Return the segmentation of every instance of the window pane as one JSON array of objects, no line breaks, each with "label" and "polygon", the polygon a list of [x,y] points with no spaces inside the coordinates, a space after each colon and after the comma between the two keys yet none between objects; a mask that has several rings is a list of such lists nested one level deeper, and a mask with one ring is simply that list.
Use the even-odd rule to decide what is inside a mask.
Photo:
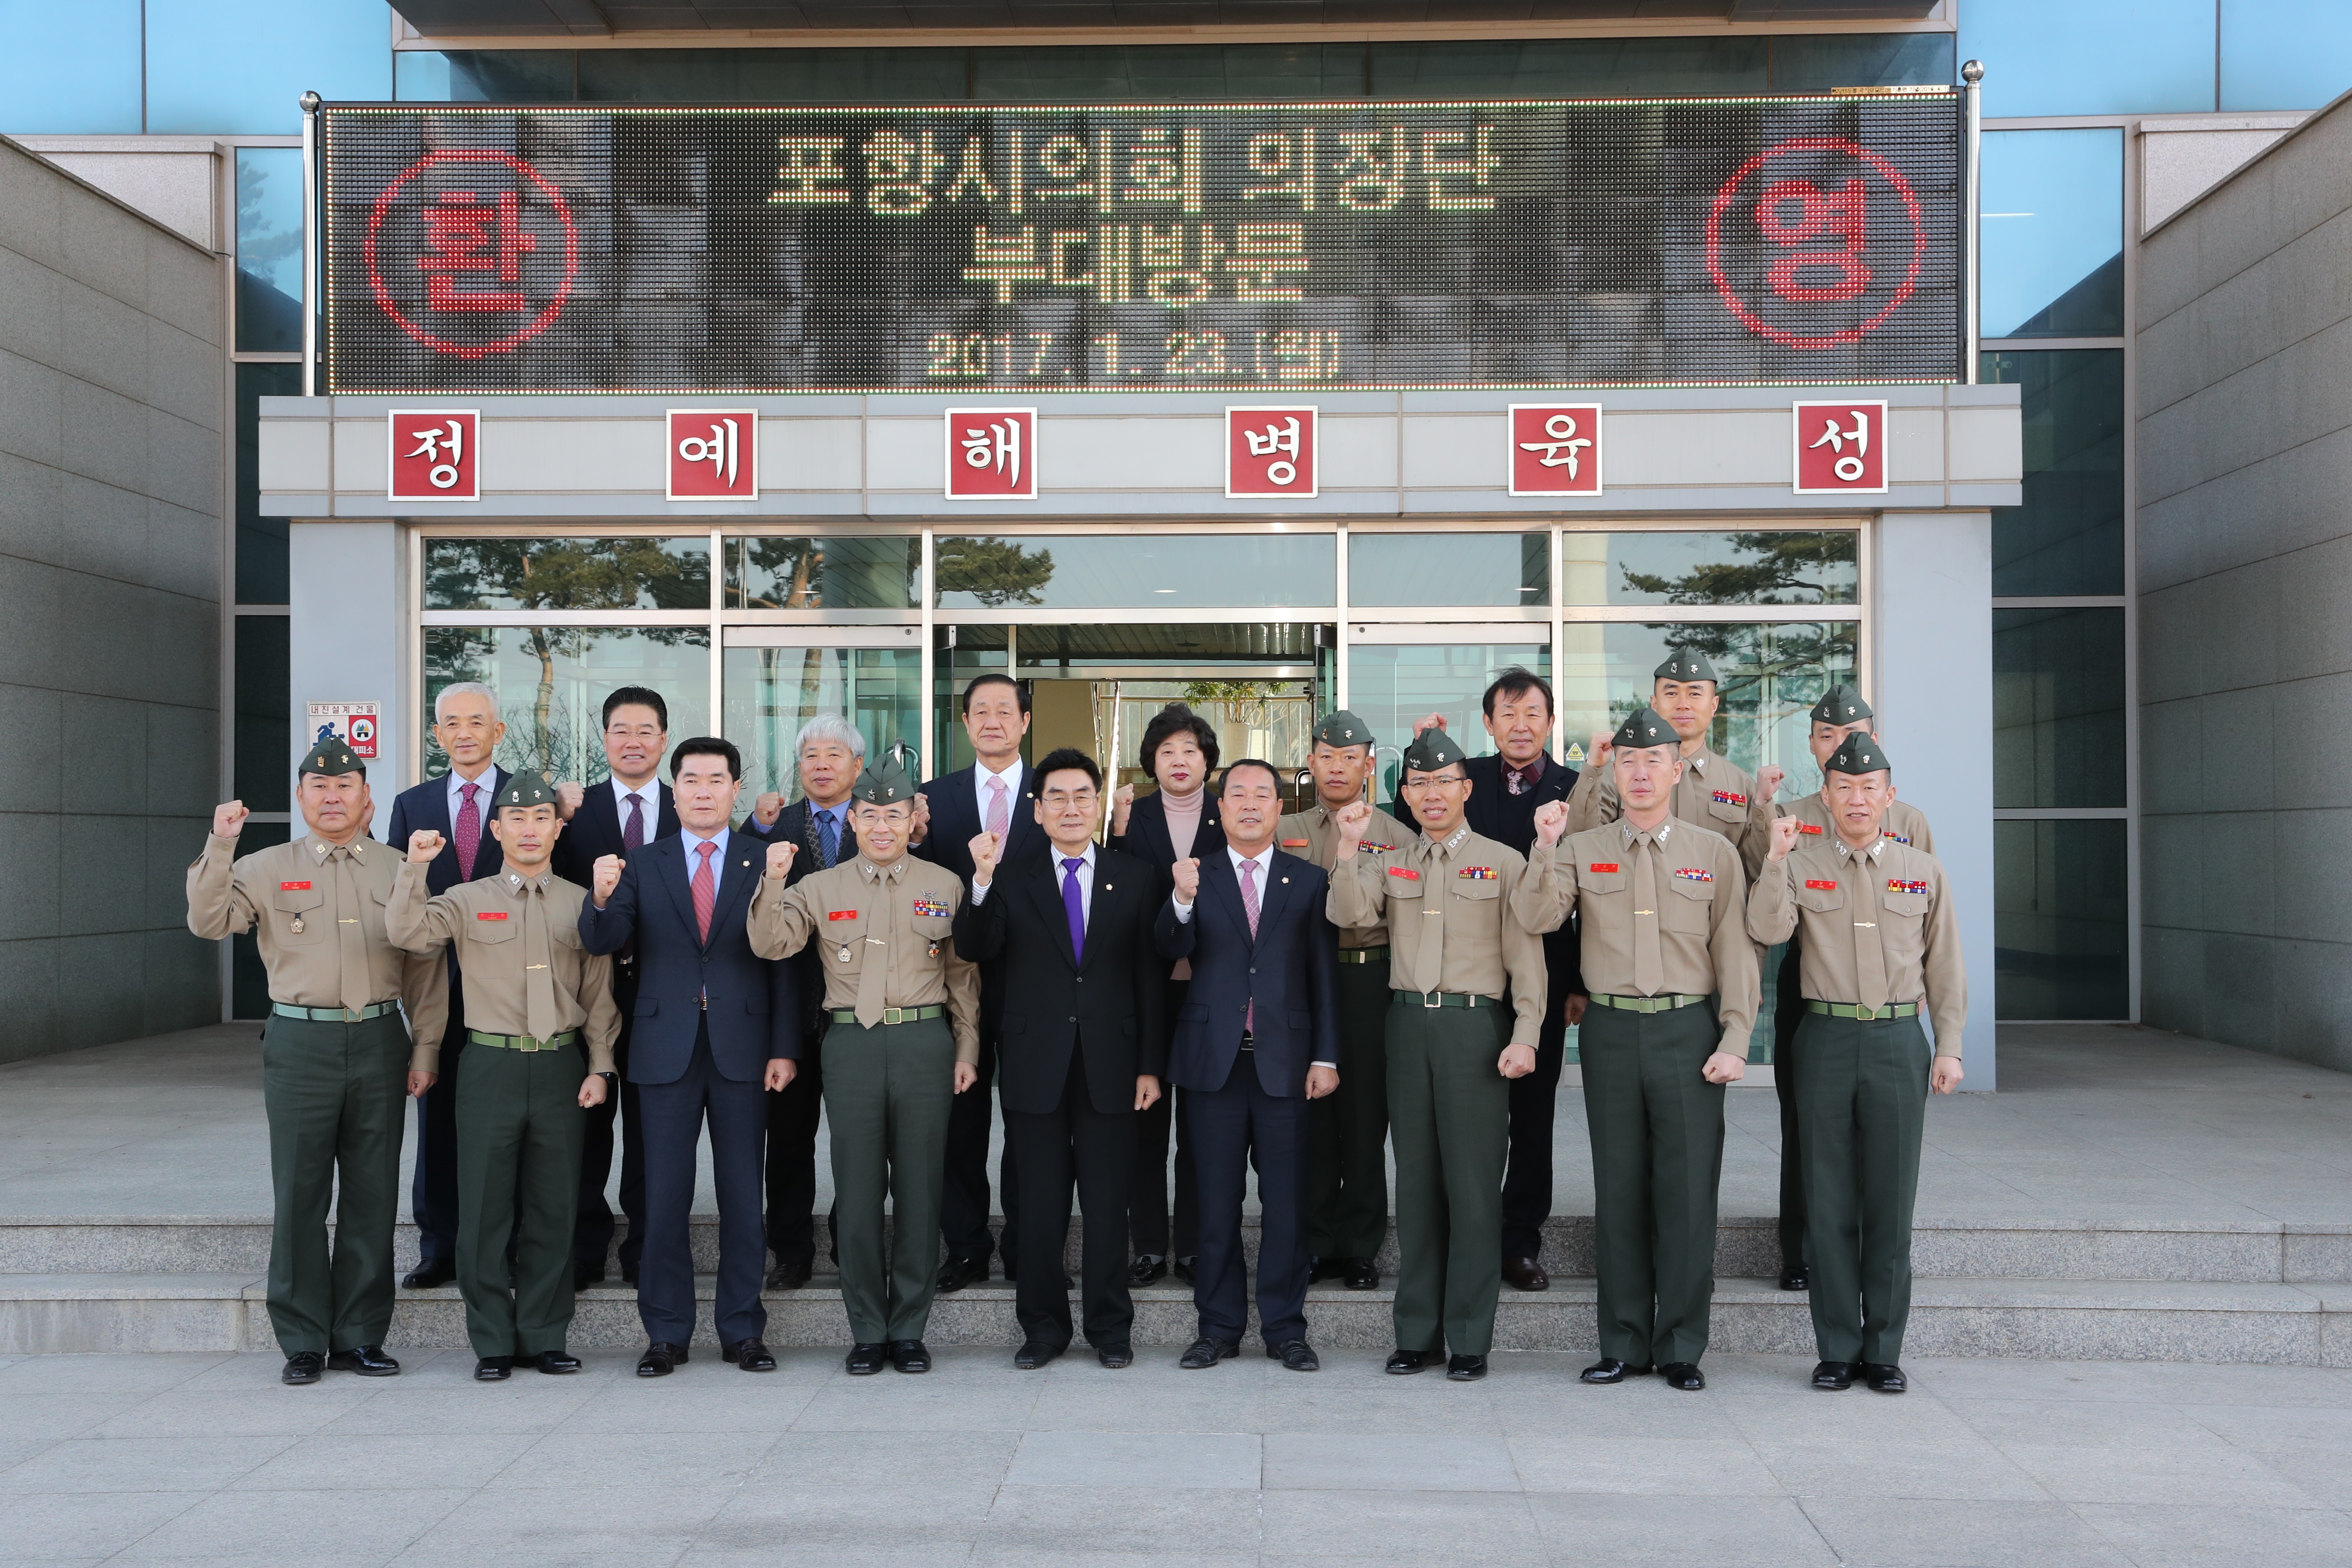
[{"label": "window pane", "polygon": [[672,742],[708,732],[709,715],[709,638],[704,628],[435,627],[424,630],[425,693],[421,710],[425,773],[429,777],[447,771],[448,760],[430,733],[433,701],[444,687],[461,681],[482,681],[497,691],[505,733],[494,759],[510,771],[541,770],[560,780],[594,782],[610,774],[602,742],[602,702],[615,687],[641,684],[658,691],[667,702]]},{"label": "window pane", "polygon": [[395,96],[402,101],[445,102],[565,102],[573,99],[573,52],[562,50],[402,52],[395,55]]},{"label": "window pane", "polygon": [[158,133],[296,134],[300,131],[299,94],[314,89],[330,100],[383,100],[391,96],[390,9],[383,0],[147,0],[148,131]]},{"label": "window pane", "polygon": [[0,0],[0,131],[11,134],[138,134],[142,130],[141,0],[79,0],[68,5],[51,0]]},{"label": "window pane", "polygon": [[2118,129],[1988,132],[1982,137],[1982,253],[1981,329],[1986,338],[2109,335],[2122,333],[2122,132]]},{"label": "window pane", "polygon": [[1565,604],[1582,605],[1805,605],[1856,603],[1858,588],[1857,533],[1851,531],[1817,531],[1564,533],[1562,540]]},{"label": "window pane", "polygon": [[1995,806],[2005,808],[2123,806],[2126,804],[2125,724],[2125,611],[2120,608],[1995,609],[1994,735]]},{"label": "window pane", "polygon": [[707,610],[709,605],[709,549],[708,538],[435,539],[425,545],[425,608],[431,610],[610,610],[629,609]]},{"label": "window pane", "polygon": [[[971,51],[973,98],[985,102],[1311,100],[1362,97],[1364,87],[1363,45],[1299,45],[1112,47],[1024,49],[983,48]],[[953,96],[962,97],[961,81]]]},{"label": "window pane", "polygon": [[2339,0],[2221,0],[2221,106],[2223,110],[2283,110],[2318,109],[2352,87],[2352,8]]},{"label": "window pane", "polygon": [[1427,605],[1432,606],[1548,607],[1550,603],[1549,531],[1509,534],[1444,533],[1421,534],[1355,533],[1349,541],[1349,603],[1358,607]]},{"label": "window pane", "polygon": [[919,609],[920,539],[909,537],[794,538],[745,538],[726,541],[726,604],[734,609]]},{"label": "window pane", "polygon": [[233,773],[236,797],[254,812],[289,810],[292,738],[289,618],[277,616],[243,616],[235,617],[235,690],[236,710]]},{"label": "window pane", "polygon": [[724,732],[743,750],[746,802],[771,789],[793,801],[802,798],[793,747],[801,725],[822,712],[849,718],[865,738],[869,766],[903,742],[908,772],[919,772],[921,654],[919,646],[903,648],[733,647],[724,654]]},{"label": "window pane", "polygon": [[1336,541],[1329,533],[1290,535],[1197,535],[940,537],[937,544],[938,603],[943,608],[1026,606],[1105,608],[1148,608],[1328,606],[1336,604]]},{"label": "window pane", "polygon": [[2120,350],[1989,351],[1980,357],[1980,376],[1985,382],[2018,384],[2021,390],[2025,502],[2020,507],[1993,509],[1993,593],[1998,596],[2051,596],[2124,593],[2123,355]]},{"label": "window pane", "polygon": [[1957,80],[1954,41],[1949,33],[1776,37],[1770,43],[1770,79],[1773,91],[1818,91],[1838,87],[1900,85],[1948,85]]},{"label": "window pane", "polygon": [[1496,750],[1483,725],[1482,697],[1486,687],[1500,670],[1519,666],[1549,679],[1549,651],[1540,641],[1465,643],[1452,645],[1352,644],[1349,648],[1349,709],[1366,721],[1377,740],[1374,752],[1379,762],[1378,798],[1384,803],[1395,799],[1402,750],[1410,743],[1415,721],[1433,711],[1446,717],[1448,732],[1470,755],[1484,755]]},{"label": "window pane", "polygon": [[1989,117],[2212,111],[2214,105],[2215,0],[1969,0],[1959,10],[1959,55],[1984,61],[1983,113]]},{"label": "window pane", "polygon": [[927,103],[961,101],[968,98],[966,52],[958,48],[689,49],[583,50],[577,57],[579,100],[585,102]]},{"label": "window pane", "polygon": [[1996,822],[1996,1015],[2002,1019],[2121,1019],[2129,1013],[2127,929],[2128,858],[2126,823],[2119,818],[2058,821],[2006,820]]},{"label": "window pane", "polygon": [[283,605],[289,603],[289,526],[287,519],[260,517],[257,495],[257,401],[262,396],[299,395],[302,368],[297,363],[241,363],[236,366],[237,405],[236,411],[235,576],[236,603],[243,605]]},{"label": "window pane", "polygon": [[[268,1018],[271,1008],[266,967],[259,957],[257,936],[249,932],[232,937],[232,1016],[240,1019]],[[247,822],[239,832],[235,856],[239,859],[260,849],[288,843],[294,831],[308,832],[299,818],[292,824]]]},{"label": "window pane", "polygon": [[1371,46],[1371,90],[1378,97],[1474,99],[1594,95],[1611,96],[1765,90],[1768,85],[1768,42],[1763,37],[1711,38],[1646,37],[1519,41],[1509,40],[1381,44]]},{"label": "window pane", "polygon": [[303,217],[302,154],[298,148],[239,148],[236,153],[236,349],[247,352],[299,351],[301,347]]}]

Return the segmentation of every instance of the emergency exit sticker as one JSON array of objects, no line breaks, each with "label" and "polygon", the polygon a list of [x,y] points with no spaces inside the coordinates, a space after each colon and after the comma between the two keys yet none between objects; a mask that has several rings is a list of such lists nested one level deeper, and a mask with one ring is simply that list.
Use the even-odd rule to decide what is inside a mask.
[{"label": "emergency exit sticker", "polygon": [[378,755],[380,702],[371,701],[308,701],[306,751],[324,741],[341,741],[361,760],[374,760]]}]

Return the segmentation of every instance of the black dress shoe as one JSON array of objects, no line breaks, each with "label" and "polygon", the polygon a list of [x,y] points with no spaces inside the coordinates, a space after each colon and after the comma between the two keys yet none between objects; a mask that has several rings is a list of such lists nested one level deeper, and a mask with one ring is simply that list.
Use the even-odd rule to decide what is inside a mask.
[{"label": "black dress shoe", "polygon": [[761,1338],[750,1337],[722,1348],[722,1356],[726,1362],[737,1364],[742,1371],[761,1373],[775,1371],[777,1363]]},{"label": "black dress shoe", "polygon": [[652,1342],[642,1354],[635,1373],[641,1378],[668,1376],[677,1365],[689,1361],[689,1352],[686,1345],[664,1342]]},{"label": "black dress shoe", "polygon": [[1133,1260],[1128,1281],[1131,1289],[1146,1287],[1155,1283],[1168,1274],[1168,1266],[1164,1258],[1157,1255],[1139,1255]]},{"label": "black dress shoe", "polygon": [[1195,1283],[1196,1272],[1196,1257],[1188,1256],[1175,1258],[1171,1269],[1176,1279],[1186,1283]]},{"label": "black dress shoe", "polygon": [[1603,1357],[1580,1373],[1581,1382],[1593,1384],[1616,1384],[1630,1376],[1635,1377],[1649,1376],[1654,1370],[1650,1363],[1631,1363],[1613,1358]]},{"label": "black dress shoe", "polygon": [[1064,1353],[1066,1347],[1035,1341],[1030,1341],[1024,1343],[1016,1352],[1015,1365],[1018,1370],[1035,1370],[1043,1367]]},{"label": "black dress shoe", "polygon": [[1213,1366],[1220,1361],[1237,1357],[1240,1350],[1237,1342],[1218,1341],[1203,1337],[1196,1340],[1180,1357],[1180,1369],[1199,1370]]},{"label": "black dress shoe", "polygon": [[1487,1358],[1484,1355],[1468,1355],[1457,1354],[1451,1357],[1448,1363],[1446,1375],[1449,1380],[1465,1382],[1482,1380],[1487,1373]]},{"label": "black dress shoe", "polygon": [[1367,1256],[1347,1259],[1343,1283],[1345,1289],[1351,1290],[1370,1290],[1378,1289],[1381,1277],[1375,1259]]},{"label": "black dress shoe", "polygon": [[325,1364],[329,1370],[351,1372],[363,1376],[386,1377],[398,1374],[401,1363],[384,1352],[381,1345],[370,1345],[331,1352]]},{"label": "black dress shoe", "polygon": [[631,1287],[637,1286],[639,1279],[639,1270],[637,1266],[625,1264],[622,1266],[621,1276],[625,1284]]},{"label": "black dress shoe", "polygon": [[1823,1360],[1817,1364],[1811,1380],[1812,1387],[1826,1391],[1842,1391],[1851,1387],[1854,1372],[1854,1363],[1836,1361]]},{"label": "black dress shoe", "polygon": [[483,1382],[505,1381],[510,1377],[515,1359],[509,1355],[479,1358],[473,1374],[474,1380]]},{"label": "black dress shoe", "polygon": [[1789,1292],[1809,1292],[1809,1272],[1804,1267],[1784,1271],[1778,1283],[1780,1290]]},{"label": "black dress shoe", "polygon": [[1344,1274],[1350,1260],[1343,1258],[1323,1258],[1319,1256],[1310,1255],[1309,1263],[1309,1282],[1314,1283],[1328,1279],[1339,1278]]},{"label": "black dress shoe", "polygon": [[1300,1339],[1265,1346],[1267,1357],[1280,1361],[1286,1369],[1297,1372],[1314,1372],[1319,1370],[1319,1359],[1307,1342]]},{"label": "black dress shoe", "polygon": [[1387,1373],[1396,1375],[1408,1375],[1421,1373],[1438,1360],[1438,1352],[1397,1349],[1387,1360],[1384,1369]]},{"label": "black dress shoe", "polygon": [[601,1282],[606,1278],[606,1272],[602,1263],[581,1263],[575,1265],[574,1277],[575,1293]]},{"label": "black dress shoe", "polygon": [[1703,1373],[1696,1363],[1676,1363],[1662,1364],[1657,1370],[1658,1375],[1671,1387],[1685,1391],[1700,1391],[1706,1388],[1706,1381]]},{"label": "black dress shoe", "polygon": [[543,1351],[530,1358],[536,1370],[544,1374],[558,1375],[575,1373],[582,1369],[582,1361],[562,1351]]},{"label": "black dress shoe", "polygon": [[866,1376],[877,1373],[887,1362],[886,1346],[878,1342],[861,1342],[855,1344],[845,1359],[845,1371],[851,1376]]},{"label": "black dress shoe", "polygon": [[990,1276],[987,1258],[960,1258],[951,1257],[941,1265],[935,1282],[936,1292],[942,1294],[951,1294],[971,1285],[985,1282]]},{"label": "black dress shoe", "polygon": [[764,1289],[772,1290],[797,1289],[807,1286],[814,1275],[811,1262],[803,1261],[778,1262],[768,1273],[763,1283]]},{"label": "black dress shoe", "polygon": [[1515,1289],[1535,1292],[1549,1290],[1549,1276],[1535,1258],[1506,1256],[1502,1261],[1501,1274],[1504,1281]]},{"label": "black dress shoe", "polygon": [[887,1347],[888,1361],[902,1373],[925,1373],[931,1370],[931,1357],[921,1339],[889,1341]]},{"label": "black dress shoe", "polygon": [[1900,1366],[1893,1363],[1873,1363],[1864,1362],[1855,1363],[1854,1373],[1863,1379],[1871,1389],[1883,1393],[1900,1394],[1907,1391],[1907,1380]]},{"label": "black dress shoe", "polygon": [[1099,1363],[1107,1369],[1120,1370],[1132,1366],[1135,1355],[1130,1343],[1121,1342],[1095,1346]]},{"label": "black dress shoe", "polygon": [[402,1289],[415,1290],[436,1289],[451,1283],[456,1278],[454,1263],[447,1260],[428,1258],[422,1259],[417,1267],[402,1279]]},{"label": "black dress shoe", "polygon": [[315,1384],[321,1380],[323,1370],[323,1357],[318,1352],[304,1352],[288,1355],[281,1375],[281,1381],[288,1385],[302,1385]]}]

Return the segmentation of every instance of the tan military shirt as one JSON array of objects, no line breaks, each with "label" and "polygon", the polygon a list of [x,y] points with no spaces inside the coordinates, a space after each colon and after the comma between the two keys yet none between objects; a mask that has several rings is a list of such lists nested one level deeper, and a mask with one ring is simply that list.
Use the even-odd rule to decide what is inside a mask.
[{"label": "tan military shirt", "polygon": [[387,910],[387,932],[396,944],[413,952],[436,952],[454,944],[465,984],[467,1024],[486,1033],[549,1038],[572,1029],[583,1030],[591,1071],[611,1073],[621,1021],[611,994],[611,956],[587,954],[580,942],[577,921],[586,890],[548,871],[528,880],[510,868],[427,899],[426,867],[403,859]]},{"label": "tan military shirt", "polygon": [[[1328,872],[1332,870],[1339,837],[1329,807],[1319,803],[1307,811],[1283,816],[1277,826],[1278,847],[1308,859]],[[1359,858],[1391,852],[1404,844],[1409,831],[1389,813],[1375,809],[1358,848]],[[1377,920],[1362,927],[1340,927],[1338,944],[1346,951],[1384,946],[1390,942],[1384,921]]]},{"label": "tan military shirt", "polygon": [[1398,849],[1351,856],[1349,865],[1332,868],[1328,917],[1341,929],[1385,923],[1391,950],[1391,988],[1402,992],[1475,994],[1500,1000],[1508,991],[1515,1012],[1511,1044],[1535,1046],[1548,991],[1542,941],[1514,908],[1527,868],[1518,852],[1471,831],[1465,823],[1440,843],[1416,832]]},{"label": "tan military shirt", "polygon": [[[1623,820],[1566,837],[1554,847],[1536,843],[1529,855],[1530,903],[1548,900],[1538,923],[1552,930],[1580,908],[1580,965],[1591,994],[1636,996],[1678,994],[1718,997],[1719,1050],[1746,1058],[1759,999],[1758,953],[1746,931],[1747,880],[1737,849],[1722,836],[1670,816],[1650,836]],[[1642,946],[1655,940],[1656,974],[1641,973]]]},{"label": "tan military shirt", "polygon": [[950,931],[965,890],[955,874],[907,854],[885,869],[860,854],[786,888],[783,879],[762,876],[746,917],[751,948],[761,958],[786,959],[814,942],[823,954],[827,1009],[856,1009],[862,1024],[874,1026],[886,1008],[944,1005],[949,1011],[959,1062],[978,1064],[979,968],[957,953]]},{"label": "tan military shirt", "polygon": [[[1932,835],[1925,813],[1899,798],[1889,803],[1882,821],[1882,831],[1889,839],[1933,854]],[[1799,797],[1788,805],[1782,814],[1797,818],[1801,826],[1801,845],[1834,837],[1834,828],[1825,799],[1818,793]]]},{"label": "tan military shirt", "polygon": [[[1777,814],[1772,806],[1759,800],[1753,780],[1740,768],[1709,748],[1684,757],[1685,769],[1673,792],[1668,809],[1675,817],[1727,837],[1738,850],[1744,869],[1751,881],[1771,846],[1770,824]],[[1610,765],[1598,765],[1584,769],[1569,798],[1569,832],[1578,832],[1617,821],[1622,813]]]},{"label": "tan military shirt", "polygon": [[236,838],[208,836],[204,854],[190,867],[186,879],[189,930],[199,938],[211,940],[254,931],[274,1002],[304,1007],[355,1009],[398,998],[406,1015],[412,1040],[411,1070],[434,1071],[447,1014],[446,970],[442,957],[409,955],[390,942],[384,918],[399,857],[388,847],[363,836],[339,848],[310,836],[236,858]]},{"label": "tan military shirt", "polygon": [[1784,942],[1801,921],[1800,986],[1807,999],[1876,1006],[1924,1001],[1934,1027],[1937,1055],[1960,1058],[1967,1004],[1965,969],[1947,875],[1933,854],[1881,837],[1868,849],[1857,853],[1832,834],[1803,842],[1778,864],[1767,862],[1748,896],[1748,928],[1752,939],[1767,944]]}]

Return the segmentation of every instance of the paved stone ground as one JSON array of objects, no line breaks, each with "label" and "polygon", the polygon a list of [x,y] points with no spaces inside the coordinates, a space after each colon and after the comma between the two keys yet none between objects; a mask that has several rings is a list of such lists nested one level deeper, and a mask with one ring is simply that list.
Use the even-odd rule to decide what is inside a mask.
[{"label": "paved stone ground", "polygon": [[291,1564],[1532,1564],[1944,1567],[2343,1568],[2352,1551],[2352,1371],[2137,1363],[1916,1362],[1908,1396],[1811,1393],[1794,1359],[1715,1357],[1708,1393],[1680,1394],[1654,1383],[1592,1390],[1573,1382],[1578,1357],[1508,1355],[1482,1385],[1384,1378],[1370,1352],[1334,1352],[1316,1376],[1287,1373],[1256,1354],[1197,1373],[1160,1354],[1119,1373],[1073,1358],[1023,1375],[998,1352],[947,1351],[931,1375],[848,1380],[832,1352],[788,1352],[777,1374],[755,1377],[700,1358],[663,1384],[638,1384],[625,1356],[598,1355],[581,1376],[475,1386],[462,1352],[415,1358],[400,1378],[281,1388],[276,1355],[37,1357],[0,1363],[0,1562],[15,1564],[155,1561]]}]

